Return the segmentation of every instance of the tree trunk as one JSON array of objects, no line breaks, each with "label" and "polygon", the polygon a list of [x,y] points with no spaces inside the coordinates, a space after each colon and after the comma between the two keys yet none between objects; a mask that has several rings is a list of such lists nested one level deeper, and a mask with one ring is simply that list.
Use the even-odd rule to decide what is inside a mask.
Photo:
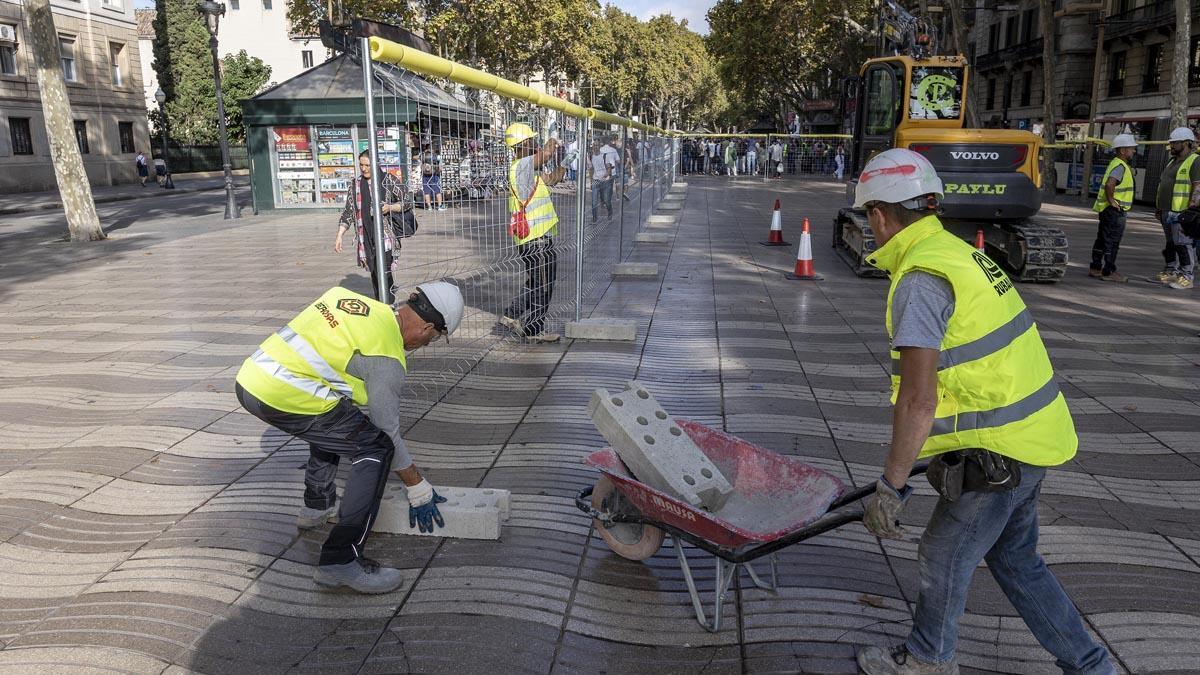
[{"label": "tree trunk", "polygon": [[27,0],[32,43],[42,107],[53,164],[68,226],[71,241],[94,241],[106,238],[96,212],[91,190],[75,135],[72,113],[61,67],[60,46],[50,7],[49,0]]},{"label": "tree trunk", "polygon": [[[968,59],[967,38],[968,29],[966,22],[963,0],[948,0],[953,30],[954,51]],[[968,89],[966,95],[967,104],[965,114],[965,124],[967,128],[979,128],[976,102],[973,72],[969,74],[967,85]]]},{"label": "tree trunk", "polygon": [[1187,126],[1188,96],[1188,82],[1190,54],[1191,16],[1190,12],[1191,0],[1175,0],[1176,13],[1175,42],[1173,58],[1173,71],[1171,91],[1171,127]]},{"label": "tree trunk", "polygon": [[[1043,121],[1042,136],[1044,144],[1054,144],[1056,137],[1056,126],[1055,122],[1058,106],[1055,95],[1054,78],[1054,71],[1056,47],[1056,38],[1054,18],[1054,0],[1040,0],[1040,21],[1043,40]],[[1057,182],[1053,151],[1045,148],[1041,154],[1041,169],[1043,200],[1051,198],[1056,194]]]}]

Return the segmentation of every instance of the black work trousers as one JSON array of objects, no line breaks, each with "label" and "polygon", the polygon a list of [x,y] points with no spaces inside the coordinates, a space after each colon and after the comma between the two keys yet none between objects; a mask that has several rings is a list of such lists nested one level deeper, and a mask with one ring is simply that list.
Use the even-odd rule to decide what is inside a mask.
[{"label": "black work trousers", "polygon": [[379,429],[353,404],[343,398],[331,411],[318,415],[306,415],[284,412],[270,407],[237,384],[236,394],[243,407],[251,414],[270,425],[309,443],[310,455],[305,474],[304,504],[310,508],[325,509],[336,503],[336,488],[334,481],[340,458],[344,456],[352,463],[338,515],[338,522],[332,529],[322,547],[319,565],[345,564],[362,556],[363,547],[376,518],[391,466],[394,448],[390,439]]},{"label": "black work trousers", "polygon": [[1093,245],[1091,269],[1101,271],[1105,276],[1116,271],[1116,260],[1120,244],[1126,226],[1126,215],[1123,210],[1110,206],[1099,213],[1099,223],[1097,237]]},{"label": "black work trousers", "polygon": [[557,261],[552,237],[544,236],[519,246],[518,249],[526,276],[525,286],[521,293],[514,299],[504,314],[508,317],[521,320],[527,336],[539,335],[545,328],[544,322],[552,297],[557,271]]},{"label": "black work trousers", "polygon": [[392,267],[393,257],[393,251],[384,251],[384,267],[386,283],[388,291],[385,297],[379,297],[378,285],[375,268],[376,264],[374,251],[370,249],[366,249],[367,269],[371,279],[372,295],[378,301],[391,304],[392,300],[392,290],[394,286]]}]

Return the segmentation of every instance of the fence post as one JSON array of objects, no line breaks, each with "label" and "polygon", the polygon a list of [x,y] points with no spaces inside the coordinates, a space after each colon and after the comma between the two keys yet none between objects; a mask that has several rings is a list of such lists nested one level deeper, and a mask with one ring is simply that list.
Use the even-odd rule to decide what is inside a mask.
[{"label": "fence post", "polygon": [[619,252],[618,261],[623,261],[624,228],[625,194],[627,183],[628,168],[625,159],[628,155],[629,151],[628,142],[628,127],[621,126],[622,140],[621,146],[622,150],[619,160],[621,163],[621,180],[619,204],[620,213],[619,216],[620,221],[619,226]]},{"label": "fence post", "polygon": [[386,270],[384,270],[384,251],[385,245],[380,194],[380,182],[378,174],[379,161],[374,98],[372,60],[370,54],[369,38],[363,37],[360,41],[360,58],[362,62],[368,137],[368,147],[371,164],[370,180],[371,190],[371,209],[375,239],[375,280],[378,300],[390,303],[390,288],[386,287]]},{"label": "fence post", "polygon": [[584,274],[584,248],[585,238],[584,229],[585,225],[586,175],[587,171],[585,167],[590,167],[590,142],[589,138],[590,122],[586,117],[579,120],[577,168],[576,180],[576,220],[577,224],[576,241],[575,298],[575,321],[579,322],[582,318],[582,309]]}]

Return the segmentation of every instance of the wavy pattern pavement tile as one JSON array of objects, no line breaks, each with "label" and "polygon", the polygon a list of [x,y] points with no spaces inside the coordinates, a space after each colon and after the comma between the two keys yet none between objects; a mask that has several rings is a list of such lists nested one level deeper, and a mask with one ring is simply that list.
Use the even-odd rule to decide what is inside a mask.
[{"label": "wavy pattern pavement tile", "polygon": [[160,534],[175,522],[175,516],[131,516],[100,514],[65,507],[58,512],[37,520],[11,539],[10,543],[26,547],[52,551],[75,552],[114,552],[135,550]]},{"label": "wavy pattern pavement tile", "polygon": [[1196,636],[1200,634],[1200,617],[1194,615],[1165,612],[1120,612],[1091,614],[1088,618],[1115,653],[1134,673],[1161,673],[1172,672],[1187,673],[1196,671]]},{"label": "wavy pattern pavement tile", "polygon": [[777,415],[765,415],[749,413],[726,415],[726,427],[730,434],[736,434],[746,432],[776,432],[818,437],[830,437],[830,431],[824,420],[807,417],[796,417]]},{"label": "wavy pattern pavement tile", "polygon": [[171,663],[136,651],[111,647],[78,645],[80,646],[56,646],[11,648],[0,651],[0,669],[7,672],[32,674],[71,672],[81,675],[120,674],[138,675],[162,672]]},{"label": "wavy pattern pavement tile", "polygon": [[140,343],[133,340],[116,340],[112,341],[98,340],[67,340],[45,339],[31,340],[27,339],[5,345],[5,352],[20,352],[32,354],[46,352],[57,354],[84,355],[93,354],[107,354],[132,347]]},{"label": "wavy pattern pavement tile", "polygon": [[1090,452],[1136,455],[1161,454],[1169,454],[1174,451],[1150,434],[1143,432],[1109,434],[1078,432],[1080,450]]},{"label": "wavy pattern pavement tile", "polygon": [[420,580],[401,610],[401,616],[417,616],[446,612],[503,617],[540,623],[557,628],[561,625],[571,588],[571,578],[547,572],[510,567],[462,566],[458,567],[437,567],[435,573],[428,572]]},{"label": "wavy pattern pavement tile", "polygon": [[1200,481],[1192,480],[1155,480],[1113,477],[1096,475],[1096,480],[1123,502],[1145,504],[1176,509],[1200,509]]},{"label": "wavy pattern pavement tile", "polygon": [[433,443],[421,441],[405,442],[415,462],[424,467],[442,469],[485,469],[491,466],[500,452],[502,446],[498,444],[481,444],[460,445],[444,443]]},{"label": "wavy pattern pavement tile", "polygon": [[166,453],[186,457],[209,459],[261,459],[284,445],[291,437],[276,433],[256,436],[239,436],[198,431],[191,434],[181,441],[162,451]]},{"label": "wavy pattern pavement tile", "polygon": [[901,625],[911,618],[908,605],[897,599],[872,595],[870,604],[863,601],[861,592],[802,587],[781,587],[773,594],[753,587],[748,576],[744,576],[742,618],[746,642],[761,642],[791,640],[828,642],[850,641],[864,643],[882,642],[908,634],[908,627]]},{"label": "wavy pattern pavement tile", "polygon": [[526,407],[519,407],[464,405],[441,402],[437,404],[425,415],[424,419],[430,421],[445,422],[461,424],[516,424],[526,412]]},{"label": "wavy pattern pavement tile", "polygon": [[[685,589],[648,591],[598,583],[582,578],[577,583],[577,590],[567,623],[567,630],[582,635],[640,645],[676,644],[684,642],[697,647],[737,643],[736,631],[726,629],[719,633],[708,633],[697,623],[691,602]],[[711,603],[713,582],[712,575],[698,576],[697,584],[706,603]],[[737,626],[737,606],[731,601],[732,592],[724,608],[723,617],[726,626]]]},{"label": "wavy pattern pavement tile", "polygon": [[233,393],[198,391],[179,392],[163,398],[150,405],[151,408],[162,407],[194,408],[218,410],[227,412],[231,412],[242,408]]},{"label": "wavy pattern pavement tile", "polygon": [[4,574],[0,575],[0,598],[35,598],[68,597],[81,592],[100,578],[128,556],[128,552],[79,553],[56,552],[4,543],[0,543],[0,560],[3,564]]},{"label": "wavy pattern pavement tile", "polygon": [[1138,565],[1200,574],[1200,566],[1181,552],[1162,535],[1103,528],[1094,528],[1067,526],[1044,526],[1040,528],[1039,549],[1049,565],[1071,563],[1104,563],[1112,565]]},{"label": "wavy pattern pavement tile", "polygon": [[312,580],[315,567],[277,558],[273,564],[258,577],[236,602],[235,607],[242,607],[273,614],[295,617],[337,619],[366,618],[383,618],[392,616],[396,607],[417,576],[417,570],[404,570],[405,582],[396,592],[379,595],[366,595],[324,590]]},{"label": "wavy pattern pavement tile", "polygon": [[27,470],[12,470],[0,476],[0,500],[9,499],[36,500],[65,506],[75,502],[112,481],[111,477],[75,471]]},{"label": "wavy pattern pavement tile", "polygon": [[1200,416],[1200,405],[1187,401],[1176,399],[1137,397],[1113,396],[1109,397],[1097,397],[1099,401],[1114,411],[1130,413]]},{"label": "wavy pattern pavement tile", "polygon": [[229,549],[183,547],[150,549],[137,552],[99,579],[85,594],[125,592],[140,592],[163,593],[204,598],[228,605],[234,602],[272,561],[270,556]]},{"label": "wavy pattern pavement tile", "polygon": [[188,513],[216,494],[223,486],[215,485],[189,486],[185,485],[153,485],[116,478],[71,505],[75,508],[100,513],[127,515],[163,515]]},{"label": "wavy pattern pavement tile", "polygon": [[1055,664],[1053,658],[1038,643],[1023,621],[1018,617],[966,614],[960,621],[957,657],[962,667],[1002,673],[1006,672],[1036,675],[1051,675],[1062,672]]},{"label": "wavy pattern pavement tile", "polygon": [[11,423],[0,429],[0,452],[7,450],[23,450],[53,448],[60,447],[83,436],[99,428],[95,426],[41,426],[16,423]]},{"label": "wavy pattern pavement tile", "polygon": [[[549,672],[559,633],[557,626],[551,627],[540,623],[485,615],[432,614],[402,615],[392,620],[362,669],[363,673],[395,674],[400,673],[523,673],[542,675]],[[491,636],[487,641],[475,638],[484,635]]]},{"label": "wavy pattern pavement tile", "polygon": [[177,444],[195,431],[178,427],[145,425],[113,425],[94,430],[67,444],[67,446],[109,447],[118,448],[133,448],[157,451],[162,451]]},{"label": "wavy pattern pavement tile", "polygon": [[653,672],[661,675],[680,674],[731,675],[742,672],[740,650],[736,645],[721,645],[709,647],[697,647],[685,642],[681,645],[661,645],[651,646],[624,644],[575,634],[569,631],[563,635],[556,663],[552,672],[565,674],[606,672],[613,673]]},{"label": "wavy pattern pavement tile", "polygon": [[885,385],[890,372],[881,365],[872,363],[862,364],[833,364],[804,361],[800,363],[803,370],[803,374],[811,378],[816,376],[861,379],[871,379]]}]

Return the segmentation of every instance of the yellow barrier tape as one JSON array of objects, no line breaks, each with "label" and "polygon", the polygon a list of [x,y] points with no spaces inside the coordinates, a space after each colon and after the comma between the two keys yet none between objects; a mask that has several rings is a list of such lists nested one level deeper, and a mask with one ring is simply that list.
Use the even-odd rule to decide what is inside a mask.
[{"label": "yellow barrier tape", "polygon": [[778,138],[826,139],[834,139],[849,140],[853,138],[850,134],[782,134],[778,133],[746,134],[742,133],[734,134],[724,134],[716,133],[696,134],[679,131],[674,134],[682,137],[705,138],[761,138],[765,137]]},{"label": "yellow barrier tape", "polygon": [[634,128],[644,132],[660,135],[671,135],[672,132],[593,108],[586,108],[535,90],[527,86],[415,49],[378,37],[369,37],[370,56],[373,60],[392,64],[423,75],[450,80],[463,85],[492,92],[510,99],[522,100],[578,118],[595,120],[614,125]]}]

